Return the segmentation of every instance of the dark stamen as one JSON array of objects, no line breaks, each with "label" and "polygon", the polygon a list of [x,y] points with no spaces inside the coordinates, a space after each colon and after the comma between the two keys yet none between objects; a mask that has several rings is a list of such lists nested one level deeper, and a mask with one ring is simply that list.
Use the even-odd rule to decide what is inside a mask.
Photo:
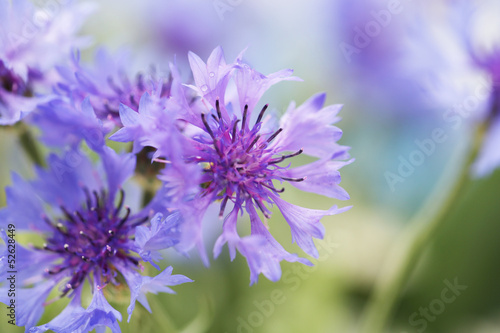
[{"label": "dark stamen", "polygon": [[116,85],[112,77],[108,77],[107,81],[109,85],[113,90],[119,94],[121,94],[124,92],[117,86]]},{"label": "dark stamen", "polygon": [[127,259],[136,265],[140,264],[139,263],[139,261],[134,258],[130,257],[127,257]]},{"label": "dark stamen", "polygon": [[286,155],[284,155],[276,159],[270,161],[268,164],[274,164],[279,163],[288,158],[294,157],[300,155],[303,151],[303,149],[300,149],[300,150],[292,154]]},{"label": "dark stamen", "polygon": [[255,138],[247,148],[246,151],[248,153],[256,142],[259,140],[260,136],[261,135],[257,135]]},{"label": "dark stamen", "polygon": [[263,208],[263,204],[259,201],[261,200],[258,200],[254,199],[254,200],[265,217],[268,219],[270,218],[270,216],[266,211],[264,206]]},{"label": "dark stamen", "polygon": [[93,192],[96,203],[96,204],[95,208],[98,209],[100,208],[100,203],[99,196],[97,192],[97,191],[94,190]]},{"label": "dark stamen", "polygon": [[293,182],[301,182],[307,179],[307,175],[306,177],[299,178],[295,178],[281,177],[283,180]]},{"label": "dark stamen", "polygon": [[63,253],[61,249],[50,248],[48,245],[49,244],[44,243],[42,246],[42,249],[48,251],[58,253]]},{"label": "dark stamen", "polygon": [[207,130],[207,131],[211,137],[215,140],[215,138],[214,134],[207,121],[206,122],[205,114],[202,113],[201,116],[202,120],[204,125]]},{"label": "dark stamen", "polygon": [[129,98],[130,101],[133,106],[138,107],[138,104],[136,100],[135,101],[135,97],[134,95],[130,95]]},{"label": "dark stamen", "polygon": [[217,144],[217,141],[219,140],[216,139],[214,134],[207,121],[206,122],[205,114],[201,113],[202,120],[210,136],[212,137],[213,141],[213,145],[217,153],[222,157],[222,153],[219,148]]},{"label": "dark stamen", "polygon": [[234,124],[232,134],[232,143],[234,143],[236,138],[236,135],[237,125],[240,120],[238,119],[237,119]]},{"label": "dark stamen", "polygon": [[145,89],[144,90],[143,74],[139,73],[138,75],[137,73],[136,79],[137,85],[140,91],[144,91]]},{"label": "dark stamen", "polygon": [[45,222],[51,227],[55,226],[54,225],[52,221],[45,215],[42,216],[42,217]]},{"label": "dark stamen", "polygon": [[270,104],[266,104],[262,109],[259,114],[255,124],[257,124],[262,120],[263,116],[267,109],[269,105]]},{"label": "dark stamen", "polygon": [[56,267],[51,270],[47,269],[45,270],[46,272],[47,273],[51,275],[57,274],[68,268],[67,266],[63,267]]},{"label": "dark stamen", "polygon": [[142,218],[136,222],[131,225],[131,228],[135,228],[135,227],[143,224],[149,220],[150,219],[149,216],[146,216]]},{"label": "dark stamen", "polygon": [[273,191],[277,193],[283,193],[285,190],[285,188],[283,188],[279,190],[278,190],[272,186],[268,185],[265,183],[259,183],[263,186],[268,188]]},{"label": "dark stamen", "polygon": [[86,199],[87,208],[90,210],[92,208],[91,197],[89,191],[85,186],[83,189],[85,193]]},{"label": "dark stamen", "polygon": [[226,205],[229,198],[227,195],[222,201],[221,204],[219,215],[219,217],[222,217],[223,216]]},{"label": "dark stamen", "polygon": [[73,283],[71,288],[74,290],[74,289],[78,288],[85,276],[86,275],[84,275],[80,277],[78,281],[77,279],[77,281]]},{"label": "dark stamen", "polygon": [[63,212],[65,216],[68,220],[69,221],[74,223],[78,223],[77,222],[74,218],[67,210],[64,206],[60,206],[60,208]]},{"label": "dark stamen", "polygon": [[219,119],[223,118],[222,117],[220,106],[219,99],[217,99],[216,102],[216,108],[217,114]]},{"label": "dark stamen", "polygon": [[114,214],[116,217],[120,211],[123,205],[124,201],[124,191],[121,187],[119,191],[120,195],[119,201],[118,205],[115,210]]},{"label": "dark stamen", "polygon": [[118,229],[127,221],[129,216],[131,212],[131,211],[130,207],[126,206],[125,209],[126,209],[126,213],[125,217],[123,217],[118,225]]},{"label": "dark stamen", "polygon": [[66,235],[67,237],[68,233],[64,230],[64,225],[62,223],[58,222],[56,225],[56,229],[63,235]]},{"label": "dark stamen", "polygon": [[275,138],[276,138],[276,136],[280,134],[283,130],[282,128],[279,128],[276,132],[267,139],[268,144],[269,143]]},{"label": "dark stamen", "polygon": [[243,114],[243,118],[241,128],[242,135],[245,131],[246,121],[248,109],[248,104],[246,104],[244,108]]},{"label": "dark stamen", "polygon": [[97,212],[97,216],[100,221],[102,218],[101,209],[100,211],[101,203],[99,199],[99,195],[96,190],[91,192],[94,194],[95,201],[95,205],[94,209],[90,209]]},{"label": "dark stamen", "polygon": [[82,223],[85,223],[85,220],[82,215],[79,211],[75,211],[75,212],[74,214],[80,219]]}]

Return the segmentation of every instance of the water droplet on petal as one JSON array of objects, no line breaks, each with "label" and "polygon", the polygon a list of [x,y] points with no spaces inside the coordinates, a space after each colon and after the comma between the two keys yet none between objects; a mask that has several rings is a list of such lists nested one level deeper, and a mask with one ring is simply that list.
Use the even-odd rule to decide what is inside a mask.
[{"label": "water droplet on petal", "polygon": [[205,92],[208,90],[208,86],[207,85],[203,85],[202,87],[201,85],[201,89],[204,93]]},{"label": "water droplet on petal", "polygon": [[209,75],[212,79],[213,78],[215,77],[215,73],[214,72],[210,72]]}]

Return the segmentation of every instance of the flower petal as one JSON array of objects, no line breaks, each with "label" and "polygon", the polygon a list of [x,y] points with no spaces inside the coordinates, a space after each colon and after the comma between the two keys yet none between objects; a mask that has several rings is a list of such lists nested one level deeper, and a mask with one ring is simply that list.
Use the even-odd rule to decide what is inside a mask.
[{"label": "flower petal", "polygon": [[270,196],[282,213],[285,219],[290,226],[292,235],[292,241],[297,243],[302,250],[313,257],[318,258],[319,255],[313,241],[313,237],[323,239],[325,230],[323,226],[320,222],[321,218],[328,215],[334,215],[346,211],[352,207],[337,208],[336,205],[325,211],[313,209],[309,209],[294,205],[287,202],[272,193]]},{"label": "flower petal", "polygon": [[135,238],[135,245],[139,254],[144,261],[149,262],[159,269],[159,267],[152,262],[161,259],[161,256],[154,251],[168,248],[176,245],[179,241],[180,236],[179,233],[179,225],[181,221],[181,216],[179,212],[175,212],[164,218],[161,213],[157,213],[151,220],[151,226],[149,227],[140,226],[136,227]]},{"label": "flower petal", "polygon": [[151,314],[151,309],[146,297],[146,293],[151,293],[156,294],[159,292],[163,292],[173,294],[176,292],[168,287],[194,281],[182,275],[172,275],[173,268],[170,266],[155,277],[142,276],[133,270],[128,269],[124,267],[118,267],[124,276],[131,291],[131,302],[127,310],[129,315],[128,320],[129,323],[135,306],[136,301],[139,301]]},{"label": "flower petal", "polygon": [[278,281],[281,277],[281,270],[280,263],[283,259],[289,262],[299,262],[306,265],[312,266],[312,263],[308,260],[304,258],[300,258],[297,254],[291,254],[284,249],[273,237],[261,221],[252,203],[247,201],[246,209],[250,216],[251,224],[251,229],[252,235],[257,235],[263,237],[265,241],[264,245],[254,249],[254,251],[262,258],[258,261],[262,264],[258,267],[250,267],[251,273],[251,284],[257,281],[258,275],[260,272],[269,279],[274,282]]},{"label": "flower petal", "polygon": [[[281,120],[281,127],[283,131],[273,143],[273,147],[280,147],[280,149],[290,151],[296,151],[303,149],[305,154],[323,158],[331,157],[332,153],[340,151],[344,152],[348,149],[337,144],[337,142],[342,136],[342,132],[339,128],[329,125],[338,121],[337,113],[341,109],[341,105],[333,105],[322,108],[325,100],[325,94],[316,94],[297,108],[293,102]],[[346,158],[347,154],[342,154],[341,157]]]},{"label": "flower petal", "polygon": [[350,196],[339,184],[341,180],[339,169],[344,166],[352,163],[354,159],[347,161],[334,161],[327,159],[320,160],[298,167],[290,169],[279,170],[279,174],[288,178],[306,178],[305,180],[298,182],[291,182],[289,183],[300,190],[314,193],[325,196],[342,200],[348,200]]}]

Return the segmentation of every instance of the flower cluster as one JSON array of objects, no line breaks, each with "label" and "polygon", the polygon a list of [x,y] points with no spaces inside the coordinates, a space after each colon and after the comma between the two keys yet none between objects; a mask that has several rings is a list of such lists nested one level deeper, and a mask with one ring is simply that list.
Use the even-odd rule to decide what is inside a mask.
[{"label": "flower cluster", "polygon": [[72,48],[85,46],[88,42],[85,38],[75,36],[86,18],[93,10],[93,6],[86,3],[78,4],[74,1],[68,1],[60,5],[53,11],[38,10],[30,1],[22,0],[14,2],[3,0],[0,5],[0,125],[13,124],[35,109],[38,104],[45,102],[51,98],[51,88],[54,83],[53,74],[56,66],[64,61]]},{"label": "flower cluster", "polygon": [[[121,314],[109,304],[108,290],[127,284],[130,290],[129,321],[137,300],[151,312],[145,293],[174,292],[169,287],[191,281],[188,277],[172,274],[172,267],[160,270],[161,250],[172,248],[185,256],[197,248],[205,265],[209,264],[202,224],[211,219],[209,207],[216,205],[219,213],[213,219],[221,230],[213,245],[213,256],[218,257],[226,243],[232,260],[238,251],[248,262],[251,284],[257,282],[260,274],[273,281],[281,279],[281,260],[311,265],[309,260],[287,251],[272,235],[274,205],[290,227],[292,239],[308,256],[319,257],[313,240],[324,237],[323,217],[338,214],[350,208],[333,206],[326,210],[308,209],[285,201],[281,195],[290,184],[299,190],[345,201],[350,197],[340,185],[340,168],[352,162],[348,147],[338,144],[343,132],[336,125],[341,105],[325,106],[326,94],[317,94],[299,106],[292,102],[282,117],[268,104],[262,105],[261,97],[273,85],[286,80],[299,81],[288,69],[264,76],[244,62],[242,53],[232,62],[226,62],[222,48],[217,46],[206,62],[193,53],[188,54],[193,80],[186,82],[175,64],[169,64],[169,73],[164,75],[154,70],[144,73],[131,73],[126,53],[109,54],[101,48],[90,65],[81,61],[79,52],[69,47],[84,47],[75,36],[81,16],[76,14],[90,8],[70,2],[41,27],[38,37],[11,48],[9,43],[0,44],[0,107],[2,124],[12,124],[20,120],[37,129],[41,141],[52,152],[46,157],[47,167],[36,166],[34,180],[25,180],[14,172],[12,185],[6,189],[7,207],[0,210],[0,227],[16,224],[16,230],[37,235],[32,243],[17,247],[18,297],[19,308],[16,323],[30,332],[64,332],[101,330],[108,326],[114,332],[120,332]],[[13,36],[19,28],[11,18],[36,9],[26,1],[0,1],[3,28]],[[69,297],[69,303],[60,314],[47,323],[39,324],[45,305]],[[8,247],[3,245],[0,249],[0,275],[4,281],[8,270]],[[142,275],[148,265],[161,271],[155,276]],[[6,286],[0,286],[0,302],[8,303]],[[50,42],[59,44],[57,51],[43,52]],[[130,152],[116,152],[117,141]],[[245,225],[251,230],[247,236],[238,228]],[[7,245],[8,237],[2,228],[1,237]],[[89,287],[91,291],[91,303],[85,301]],[[71,21],[71,29],[63,24]]]}]

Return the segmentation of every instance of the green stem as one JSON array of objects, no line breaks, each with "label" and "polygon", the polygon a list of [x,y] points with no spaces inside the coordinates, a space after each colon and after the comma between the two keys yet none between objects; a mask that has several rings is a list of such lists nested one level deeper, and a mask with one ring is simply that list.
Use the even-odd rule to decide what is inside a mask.
[{"label": "green stem", "polygon": [[33,163],[39,166],[45,166],[45,162],[42,154],[39,148],[39,145],[35,139],[29,127],[24,122],[20,122],[15,126],[19,128],[18,129],[20,143],[24,151]]},{"label": "green stem", "polygon": [[399,239],[389,256],[376,282],[372,296],[365,311],[360,333],[378,333],[383,332],[388,323],[396,303],[422,254],[433,238],[436,232],[446,219],[448,215],[454,208],[464,189],[468,183],[471,165],[476,159],[481,147],[489,122],[479,125],[476,131],[470,149],[459,173],[447,172],[436,187],[435,191],[424,205],[420,211],[412,220]]}]

